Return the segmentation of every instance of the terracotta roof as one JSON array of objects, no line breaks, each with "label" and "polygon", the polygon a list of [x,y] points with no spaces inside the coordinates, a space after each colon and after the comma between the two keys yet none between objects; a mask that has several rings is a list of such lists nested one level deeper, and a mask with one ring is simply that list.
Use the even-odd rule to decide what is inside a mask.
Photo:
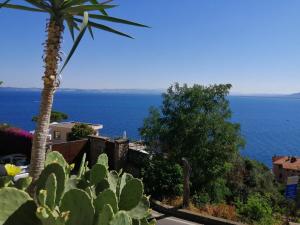
[{"label": "terracotta roof", "polygon": [[295,170],[299,170],[300,172],[300,157],[296,157],[280,156],[282,157],[277,157],[274,159],[273,160],[273,164],[280,165],[282,165],[283,170],[284,169]]}]

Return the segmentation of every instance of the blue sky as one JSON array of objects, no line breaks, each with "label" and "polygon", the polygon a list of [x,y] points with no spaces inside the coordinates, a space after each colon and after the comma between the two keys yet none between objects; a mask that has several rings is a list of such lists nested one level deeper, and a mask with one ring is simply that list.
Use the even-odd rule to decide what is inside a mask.
[{"label": "blue sky", "polygon": [[[100,31],[95,32],[96,37],[94,41],[86,35],[74,56],[63,74],[62,87],[67,88],[100,89],[104,88],[111,89],[128,88],[151,89],[165,88],[174,82],[193,84],[231,83],[233,87],[232,91],[239,93],[291,93],[300,91],[300,0],[294,0],[153,0],[118,0],[119,7],[110,11],[110,15],[133,20],[149,25],[152,29],[147,29],[115,25],[114,27],[134,35],[135,41]],[[25,87],[41,87],[42,83],[43,66],[41,57],[43,51],[42,44],[46,36],[44,32],[45,28],[46,16],[39,14],[1,9],[0,14],[0,25],[1,29],[0,42],[0,80],[4,81],[6,86]],[[69,35],[66,31],[63,45],[63,49],[66,53],[72,44]]]}]

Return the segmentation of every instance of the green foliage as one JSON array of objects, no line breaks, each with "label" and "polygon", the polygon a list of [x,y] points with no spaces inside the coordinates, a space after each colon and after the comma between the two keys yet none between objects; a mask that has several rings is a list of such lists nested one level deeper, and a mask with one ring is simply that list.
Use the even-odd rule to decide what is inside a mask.
[{"label": "green foliage", "polygon": [[246,203],[247,204],[241,204],[238,209],[239,214],[243,216],[248,222],[257,224],[266,225],[271,225],[275,222],[272,218],[272,210],[269,199],[265,197],[258,194],[252,194],[254,195],[250,195]]},{"label": "green foliage", "polygon": [[181,162],[182,157],[187,158],[191,165],[192,169],[192,176],[191,178],[193,191],[203,190],[208,184],[212,184],[218,179],[224,177],[228,169],[227,163],[239,152],[239,148],[243,146],[244,142],[240,134],[240,125],[230,121],[231,117],[231,113],[227,97],[231,84],[221,85],[213,85],[208,87],[197,85],[190,87],[186,85],[181,86],[177,83],[171,86],[163,96],[163,104],[160,110],[151,108],[149,117],[145,119],[143,127],[139,130],[142,136],[151,147],[159,145],[158,151],[168,152],[170,161]]},{"label": "green foliage", "polygon": [[251,195],[257,193],[266,197],[268,197],[272,204],[274,211],[281,211],[281,206],[285,200],[282,193],[280,192],[281,186],[279,183],[277,183],[271,171],[263,164],[255,160],[245,159],[241,157],[237,157],[232,161],[233,165],[230,171],[227,175],[227,185],[231,191],[231,193],[228,197],[228,201],[232,202],[236,200],[243,202],[246,202],[250,194]]},{"label": "green foliage", "polygon": [[3,83],[3,81],[0,81],[0,87]]},{"label": "green foliage", "polygon": [[156,198],[162,199],[164,197],[173,197],[182,195],[183,189],[183,174],[182,169],[180,165],[156,155],[152,160],[148,161],[144,166],[142,170],[142,175],[146,193],[147,193]]},{"label": "green foliage", "polygon": [[[50,122],[50,123],[55,122],[61,122],[68,119],[68,115],[62,112],[55,111],[51,111]],[[33,116],[32,119],[33,122],[37,122],[38,118],[38,116]]]},{"label": "green foliage", "polygon": [[90,135],[96,134],[92,127],[87,124],[82,123],[78,123],[74,125],[71,131],[68,136],[68,141],[80,140],[81,139],[88,137]]},{"label": "green foliage", "polygon": [[[66,162],[62,159],[60,153],[54,152],[47,155],[46,166],[37,182],[37,187],[36,194],[37,200],[35,203],[25,191],[10,187],[4,187],[0,188],[0,202],[1,206],[0,217],[0,224],[9,224],[14,225],[23,224],[28,225],[34,224],[41,225],[111,225],[131,225],[133,220],[137,221],[139,225],[143,223],[148,224],[150,202],[144,194],[142,181],[137,179],[126,173],[120,174],[115,171],[107,171],[108,160],[106,155],[99,156],[98,163],[89,170],[84,156],[80,172],[78,175],[71,175]],[[96,191],[98,185],[103,183],[107,182],[106,188],[100,192]],[[154,220],[150,222],[154,225]]]},{"label": "green foliage", "polygon": [[10,187],[0,188],[0,203],[1,207],[0,216],[0,224],[15,224],[15,225],[19,224],[30,225],[35,224],[39,225],[40,224],[38,220],[35,215],[36,207],[34,202],[26,192]]},{"label": "green foliage", "polygon": [[209,194],[205,192],[197,192],[199,193],[195,193],[192,197],[192,201],[194,205],[195,204],[198,207],[200,208],[211,202],[211,200]]}]

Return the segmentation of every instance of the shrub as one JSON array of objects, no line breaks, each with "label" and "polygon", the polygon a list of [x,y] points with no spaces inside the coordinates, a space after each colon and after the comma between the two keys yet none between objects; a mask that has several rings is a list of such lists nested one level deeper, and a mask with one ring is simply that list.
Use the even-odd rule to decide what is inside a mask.
[{"label": "shrub", "polygon": [[206,204],[210,203],[211,199],[210,201],[210,198],[208,194],[204,192],[205,193],[195,193],[192,197],[192,201],[195,206],[200,208],[201,207],[205,206]]},{"label": "shrub", "polygon": [[141,172],[142,177],[145,184],[145,189],[146,193],[151,195],[154,197],[159,199],[180,196],[183,192],[183,174],[182,169],[180,165],[169,161],[160,156],[155,156],[153,159],[148,161],[144,166]]},{"label": "shrub", "polygon": [[26,155],[30,157],[31,148],[32,144],[32,139],[33,135],[30,133],[24,130],[17,128],[10,127],[8,128],[0,129],[0,148],[1,150],[0,155],[3,155],[17,153],[21,153]]},{"label": "shrub", "polygon": [[239,214],[245,217],[244,219],[249,222],[252,223],[257,224],[272,225],[274,221],[273,222],[272,215],[272,209],[269,202],[269,199],[260,195],[261,194],[253,194],[251,195],[250,195],[246,203],[244,204],[238,204],[238,210]]},{"label": "shrub", "polygon": [[68,141],[73,141],[82,139],[87,137],[87,136],[95,134],[95,132],[92,127],[87,124],[79,123],[77,124],[75,124],[72,129],[68,136]]}]

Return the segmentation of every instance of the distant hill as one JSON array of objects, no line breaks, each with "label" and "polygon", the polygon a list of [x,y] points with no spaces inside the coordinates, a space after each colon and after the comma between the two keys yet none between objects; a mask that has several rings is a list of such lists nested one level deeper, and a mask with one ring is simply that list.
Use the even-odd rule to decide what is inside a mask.
[{"label": "distant hill", "polygon": [[290,97],[300,98],[300,91],[299,93],[294,93],[287,96]]},{"label": "distant hill", "polygon": [[[56,91],[59,92],[67,92],[94,93],[107,93],[126,94],[161,94],[166,90],[162,89],[86,89],[66,88],[60,88]],[[1,87],[0,90],[13,91],[41,91],[41,88],[27,88],[9,87]]]}]

